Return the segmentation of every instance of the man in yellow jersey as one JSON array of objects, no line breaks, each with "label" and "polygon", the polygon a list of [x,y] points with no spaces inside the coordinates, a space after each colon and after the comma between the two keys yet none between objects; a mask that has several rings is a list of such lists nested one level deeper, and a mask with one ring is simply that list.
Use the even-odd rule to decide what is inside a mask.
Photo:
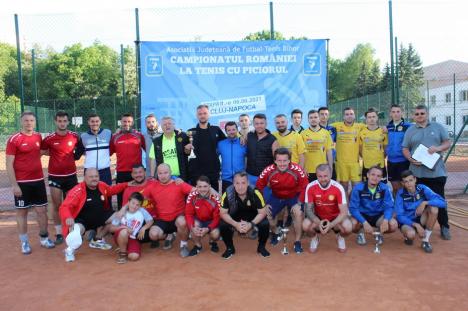
[{"label": "man in yellow jersey", "polygon": [[317,179],[316,174],[316,169],[319,164],[328,164],[330,167],[330,173],[333,167],[332,140],[329,131],[319,125],[319,115],[317,110],[310,110],[308,113],[309,128],[305,130],[301,133],[305,146],[305,170],[308,174],[309,182]]},{"label": "man in yellow jersey", "polygon": [[358,138],[360,130],[364,126],[363,124],[355,123],[355,114],[353,108],[347,107],[343,109],[344,121],[331,124],[336,130],[336,160],[337,180],[341,183],[344,188],[346,193],[348,193],[348,185],[351,180],[353,186],[361,181],[361,171],[359,161],[359,145]]},{"label": "man in yellow jersey", "polygon": [[363,181],[367,181],[367,171],[373,166],[379,166],[383,170],[382,182],[387,183],[387,174],[385,166],[385,149],[388,142],[388,136],[378,124],[378,111],[374,108],[369,108],[365,115],[366,127],[362,128],[359,134],[358,143],[359,141],[359,152],[363,161],[362,175]]},{"label": "man in yellow jersey", "polygon": [[277,140],[280,148],[281,147],[287,148],[291,154],[291,162],[299,165],[304,169],[304,155],[305,149],[304,142],[300,134],[294,131],[288,130],[288,121],[286,115],[280,114],[275,117],[275,124],[277,131],[273,133]]}]

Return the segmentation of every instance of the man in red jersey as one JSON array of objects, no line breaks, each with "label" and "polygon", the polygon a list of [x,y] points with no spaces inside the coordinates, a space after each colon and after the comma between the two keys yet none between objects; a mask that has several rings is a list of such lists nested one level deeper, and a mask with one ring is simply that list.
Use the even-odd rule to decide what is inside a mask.
[{"label": "man in red jersey", "polygon": [[331,179],[331,172],[328,164],[321,164],[316,168],[317,179],[309,184],[301,196],[306,204],[305,213],[307,218],[303,222],[303,230],[312,236],[310,247],[310,252],[316,252],[319,244],[319,237],[318,233],[325,235],[332,229],[336,234],[339,253],[346,251],[345,237],[351,233],[352,225],[348,215],[348,210],[346,196],[343,186],[339,183]]},{"label": "man in red jersey", "polygon": [[294,250],[298,254],[303,252],[300,240],[302,235],[302,226],[303,214],[301,205],[299,200],[299,196],[304,190],[308,183],[308,178],[306,174],[299,165],[290,161],[291,154],[287,148],[279,148],[274,151],[274,159],[275,163],[266,167],[260,175],[255,186],[262,192],[267,186],[271,188],[272,194],[266,198],[266,203],[268,219],[270,223],[270,228],[273,233],[271,239],[271,244],[275,246],[278,242],[279,235],[277,231],[277,227],[278,215],[286,206],[292,214],[294,222],[295,236]]},{"label": "man in red jersey", "polygon": [[63,111],[58,111],[55,116],[56,131],[45,138],[42,142],[41,149],[49,156],[48,173],[48,182],[53,205],[53,216],[56,233],[55,245],[63,244],[63,239],[60,218],[58,215],[58,209],[68,191],[72,189],[78,182],[74,155],[75,150],[79,140],[79,138],[77,134],[68,130],[69,120],[69,114]]},{"label": "man in red jersey", "polygon": [[171,178],[171,173],[170,166],[164,162],[157,167],[157,173],[158,181],[150,187],[150,191],[147,197],[154,203],[157,216],[154,224],[149,231],[149,236],[151,240],[156,241],[165,239],[167,234],[176,232],[180,239],[180,255],[186,258],[189,254],[187,239],[189,234],[184,214],[185,206],[185,200],[187,196],[193,189],[189,184],[185,183],[176,184]]},{"label": "man in red jersey", "polygon": [[48,238],[47,197],[41,161],[41,150],[40,150],[42,139],[39,133],[34,132],[36,124],[36,116],[31,112],[23,112],[21,116],[21,131],[11,136],[7,141],[6,156],[6,167],[9,179],[13,189],[16,212],[17,226],[23,254],[31,254],[31,248],[27,233],[27,217],[29,208],[34,207],[37,214],[37,219],[39,227],[40,243],[42,247],[48,248],[52,248],[56,245]]},{"label": "man in red jersey", "polygon": [[[142,163],[142,151],[145,151],[145,138],[141,133],[133,129],[134,120],[131,114],[127,113],[122,115],[121,120],[120,131],[112,136],[110,144],[110,155],[115,153],[117,157],[117,165],[116,169],[117,173],[116,183],[128,182],[132,180],[131,173],[133,165]],[[117,196],[118,200],[118,208],[122,207],[122,196],[121,194]]]},{"label": "man in red jersey", "polygon": [[220,203],[217,197],[211,193],[210,179],[206,176],[202,175],[197,179],[196,190],[188,196],[185,209],[185,217],[188,229],[192,234],[192,239],[194,243],[194,247],[190,251],[189,256],[195,256],[199,254],[202,249],[201,239],[206,235],[209,234],[210,240],[211,251],[216,253],[220,250],[216,242],[220,236],[220,232],[218,228],[220,220]]}]

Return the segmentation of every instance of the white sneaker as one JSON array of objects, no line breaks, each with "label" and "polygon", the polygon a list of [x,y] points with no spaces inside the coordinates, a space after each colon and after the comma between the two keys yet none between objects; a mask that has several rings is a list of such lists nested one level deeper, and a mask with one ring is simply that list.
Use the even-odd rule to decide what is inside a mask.
[{"label": "white sneaker", "polygon": [[338,250],[340,253],[344,253],[346,250],[346,243],[344,238],[338,233],[336,236],[337,240]]},{"label": "white sneaker", "polygon": [[311,238],[309,251],[312,253],[315,253],[317,250],[320,240],[319,235],[317,234],[312,238]]},{"label": "white sneaker", "polygon": [[356,237],[356,241],[358,245],[361,245],[362,246],[367,244],[364,232],[360,231],[357,235]]},{"label": "white sneaker", "polygon": [[65,261],[68,262],[73,262],[75,260],[74,251],[72,248],[68,247],[64,250],[65,257]]},{"label": "white sneaker", "polygon": [[44,238],[46,239],[41,239],[40,242],[41,246],[47,249],[51,249],[55,247],[55,243],[51,240],[48,238]]},{"label": "white sneaker", "polygon": [[92,248],[105,250],[109,250],[112,249],[112,245],[108,243],[103,239],[99,240],[93,240],[89,243],[89,247]]}]

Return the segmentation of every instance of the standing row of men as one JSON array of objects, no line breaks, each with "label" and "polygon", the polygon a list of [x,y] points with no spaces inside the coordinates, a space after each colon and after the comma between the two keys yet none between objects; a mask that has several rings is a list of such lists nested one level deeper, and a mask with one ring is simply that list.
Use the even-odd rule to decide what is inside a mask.
[{"label": "standing row of men", "polygon": [[[334,176],[336,170],[337,180],[343,185],[346,195],[349,181],[356,185],[361,179],[361,174],[366,177],[369,168],[376,165],[385,168],[385,151],[387,151],[388,174],[396,193],[402,171],[408,168],[409,163],[420,183],[425,184],[442,196],[447,173],[441,160],[434,171],[429,170],[411,158],[411,152],[421,143],[430,146],[429,152],[444,152],[449,146],[448,136],[443,127],[436,123],[428,122],[427,109],[423,106],[416,107],[414,114],[416,125],[411,126],[401,118],[401,107],[393,106],[391,112],[392,120],[385,129],[378,127],[378,112],[371,109],[366,112],[366,125],[355,123],[354,111],[350,108],[344,109],[344,121],[328,125],[328,109],[323,107],[316,111],[312,110],[308,112],[309,129],[304,130],[301,125],[302,111],[294,110],[291,115],[293,123],[288,130],[286,115],[278,115],[274,120],[278,131],[272,134],[267,129],[266,115],[258,114],[253,118],[254,131],[250,129],[247,115],[240,115],[241,131],[235,122],[227,122],[225,128],[228,140],[220,128],[209,123],[209,108],[204,104],[197,108],[198,125],[190,130],[192,140],[183,132],[175,129],[174,120],[170,117],[162,117],[162,134],[158,128],[158,124],[154,114],[146,117],[147,132],[145,136],[132,129],[133,117],[127,114],[122,116],[120,130],[113,135],[109,130],[100,128],[101,122],[99,115],[91,115],[88,119],[89,131],[78,136],[67,130],[69,119],[67,113],[58,113],[55,118],[57,130],[43,140],[34,130],[36,117],[31,113],[22,114],[22,131],[9,139],[7,150],[7,169],[14,192],[18,218],[18,226],[23,253],[30,253],[30,247],[26,231],[26,216],[29,207],[36,206],[40,227],[41,245],[49,248],[55,246],[47,236],[45,208],[47,201],[40,160],[41,153],[50,155],[49,172],[49,184],[56,212],[63,197],[77,182],[75,160],[85,153],[85,169],[96,168],[101,181],[111,185],[110,155],[117,153],[117,182],[126,182],[132,180],[131,173],[133,165],[142,163],[142,151],[146,151],[150,175],[154,176],[156,164],[166,163],[174,175],[195,185],[201,175],[207,176],[213,189],[219,190],[219,178],[221,174],[223,192],[232,184],[235,173],[245,169],[248,173],[249,183],[253,185],[266,167],[274,163],[273,153],[280,147],[286,147],[291,154],[291,160],[307,173],[309,181],[317,179],[316,167],[326,163]],[[442,238],[449,239],[448,220],[446,212],[439,212]],[[60,244],[63,240],[59,219],[55,216],[57,236],[55,243]],[[363,164],[362,173],[359,162],[361,156]],[[196,157],[188,159],[192,150]],[[119,208],[122,204],[122,199],[119,195]]]}]

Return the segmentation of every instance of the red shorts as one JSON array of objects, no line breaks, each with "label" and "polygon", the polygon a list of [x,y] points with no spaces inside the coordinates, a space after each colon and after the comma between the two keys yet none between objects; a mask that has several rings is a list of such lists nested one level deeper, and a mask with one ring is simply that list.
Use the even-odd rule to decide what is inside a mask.
[{"label": "red shorts", "polygon": [[[137,253],[135,254],[141,255],[141,244],[139,240],[138,239],[134,239],[129,237],[127,245],[127,252],[128,254],[133,253]],[[118,237],[122,229],[123,230],[125,229],[123,228],[119,229],[114,233],[114,239],[116,244],[118,243],[117,240]]]}]

